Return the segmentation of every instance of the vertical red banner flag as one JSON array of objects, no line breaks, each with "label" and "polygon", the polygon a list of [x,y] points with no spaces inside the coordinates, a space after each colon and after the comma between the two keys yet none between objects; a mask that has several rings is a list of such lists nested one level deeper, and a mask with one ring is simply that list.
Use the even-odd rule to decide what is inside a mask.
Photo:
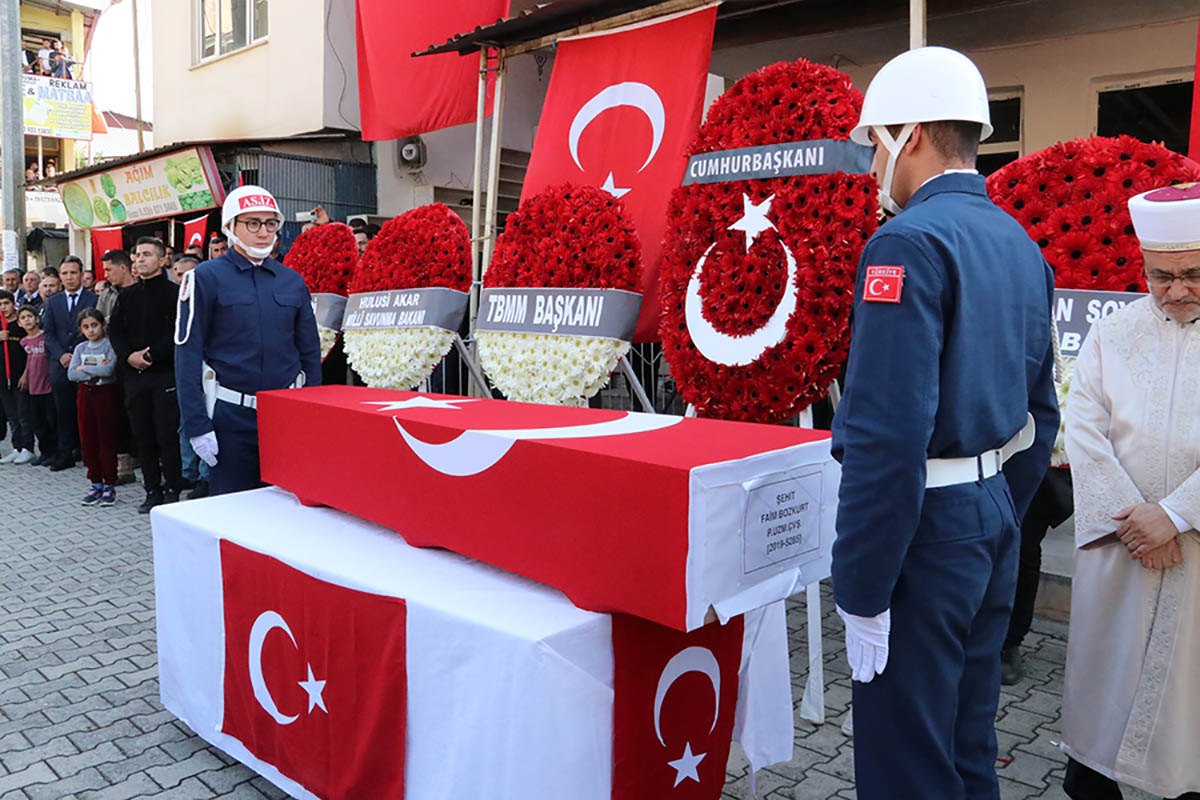
[{"label": "vertical red banner flag", "polygon": [[643,798],[670,798],[674,800],[718,800],[722,792],[734,725],[744,633],[744,617],[734,617],[725,626],[714,622],[688,634],[628,615],[614,614],[612,620],[614,668],[613,773],[612,800],[639,800]]},{"label": "vertical red banner flag", "polygon": [[403,600],[349,589],[316,579],[273,558],[223,540],[220,544],[225,630],[224,705],[222,731],[243,743],[252,754],[326,800],[359,800],[363,798],[403,798],[407,690],[406,667],[406,607]]},{"label": "vertical red banner flag", "polygon": [[123,240],[121,226],[103,228],[92,228],[91,231],[93,267],[95,278],[100,281],[105,279],[103,263],[101,259],[105,252],[115,249],[121,249]]},{"label": "vertical red banner flag", "polygon": [[372,141],[398,139],[476,120],[479,54],[462,56],[452,53],[415,58],[410,55],[480,26],[492,24],[509,14],[510,0],[454,0],[450,2],[430,2],[426,0],[356,0],[356,27],[361,126],[363,139]]},{"label": "vertical red banner flag", "polygon": [[1191,115],[1188,157],[1195,161],[1200,159],[1200,28],[1198,28],[1198,41],[1195,62],[1193,95]]},{"label": "vertical red banner flag", "polygon": [[643,299],[634,341],[652,341],[658,338],[659,307],[657,277],[670,193],[681,182],[686,165],[686,150],[700,122],[717,9],[715,5],[603,33],[564,39],[559,47],[522,193],[523,199],[552,185],[570,182],[597,186],[621,199],[637,228],[644,251]]},{"label": "vertical red banner flag", "polygon": [[[184,222],[184,248],[195,246],[204,247],[206,242],[208,221],[208,216],[205,215],[200,217],[190,220]],[[206,254],[203,258],[207,258]]]}]

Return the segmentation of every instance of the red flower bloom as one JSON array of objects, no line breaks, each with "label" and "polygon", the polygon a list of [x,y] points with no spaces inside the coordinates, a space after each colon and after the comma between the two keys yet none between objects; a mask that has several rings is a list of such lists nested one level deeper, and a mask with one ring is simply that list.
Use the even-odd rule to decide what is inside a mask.
[{"label": "red flower bloom", "polygon": [[626,216],[621,201],[595,187],[571,184],[564,184],[548,188],[522,202],[516,212],[508,217],[505,230],[497,240],[495,253],[484,280],[484,287],[569,287],[621,289],[640,293],[641,245],[632,222]]},{"label": "red flower bloom", "polygon": [[[675,189],[668,208],[669,221],[660,273],[663,314],[660,326],[665,358],[684,398],[703,416],[764,422],[782,422],[824,395],[846,359],[856,266],[863,245],[877,226],[876,183],[867,175],[836,174],[692,185]],[[802,60],[771,65],[741,79],[713,104],[688,154],[726,150],[740,147],[826,139],[847,139],[861,108],[862,96],[842,72]],[[785,339],[747,366],[730,367],[707,360],[695,346],[686,323],[683,298],[698,261],[709,252],[699,281],[703,315],[718,331],[730,335],[747,335],[762,327],[782,301],[787,273],[785,246],[794,255],[797,266],[798,307],[787,322]],[[776,228],[762,233],[747,253],[745,233],[728,227],[744,215],[743,194],[758,205],[773,195],[768,218]]]},{"label": "red flower bloom", "polygon": [[1056,276],[1056,284],[1061,288],[1119,291],[1146,291],[1142,260],[1126,203],[1131,196],[1160,186],[1200,180],[1200,165],[1157,144],[1141,142],[1128,136],[1114,138],[1096,137],[1061,143],[1008,164],[988,178],[988,190],[994,202],[1014,216],[1041,247]]},{"label": "red flower bloom", "polygon": [[387,222],[366,247],[350,288],[351,293],[431,287],[446,287],[465,292],[469,290],[472,276],[470,239],[467,227],[460,217],[442,203],[435,203],[411,210]]},{"label": "red flower bloom", "polygon": [[358,250],[353,231],[348,225],[341,223],[329,223],[314,227],[304,232],[295,240],[284,259],[284,264],[298,272],[304,279],[310,293],[332,293],[344,296],[358,262]]}]

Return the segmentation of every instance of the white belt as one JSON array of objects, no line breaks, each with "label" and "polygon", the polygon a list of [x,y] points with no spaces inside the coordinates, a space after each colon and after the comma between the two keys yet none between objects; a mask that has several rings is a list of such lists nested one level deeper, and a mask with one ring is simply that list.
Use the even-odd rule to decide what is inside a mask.
[{"label": "white belt", "polygon": [[216,399],[235,405],[255,409],[257,408],[257,399],[255,394],[241,393],[223,386],[218,383],[216,386]]},{"label": "white belt", "polygon": [[1032,446],[1035,436],[1035,423],[1032,415],[1028,413],[1026,426],[1001,448],[987,451],[979,456],[947,459],[928,459],[926,488],[935,488],[972,482],[989,478],[997,474],[1010,457]]},{"label": "white belt", "polygon": [[[257,410],[257,399],[254,393],[242,393],[228,388],[216,382],[214,373],[212,380],[215,385],[215,399],[235,405]],[[301,388],[305,382],[305,373],[301,372],[293,382],[287,388]]]}]

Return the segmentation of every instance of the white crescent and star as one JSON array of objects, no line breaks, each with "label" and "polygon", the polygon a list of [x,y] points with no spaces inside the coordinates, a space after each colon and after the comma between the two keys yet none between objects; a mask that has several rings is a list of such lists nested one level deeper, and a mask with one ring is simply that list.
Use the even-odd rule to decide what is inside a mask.
[{"label": "white crescent and star", "polygon": [[[255,699],[266,713],[279,725],[288,725],[299,719],[299,714],[289,716],[280,712],[266,684],[262,668],[262,651],[267,635],[273,630],[277,628],[285,632],[294,646],[298,648],[295,638],[286,621],[280,614],[272,610],[262,612],[255,620],[250,631],[248,666],[252,689]],[[307,680],[296,682],[304,689],[308,696],[308,714],[312,713],[314,708],[319,706],[323,712],[328,713],[322,694],[327,681],[315,679],[311,666],[307,664]]]},{"label": "white crescent and star", "polygon": [[[886,292],[890,289],[890,285],[882,278],[874,278],[868,283],[867,290],[867,294],[873,296],[884,294]],[[882,288],[877,288],[877,284],[882,284]]]},{"label": "white crescent and star", "polygon": [[433,469],[443,474],[456,477],[476,475],[492,467],[504,457],[516,441],[602,437],[649,432],[663,429],[679,423],[684,418],[675,416],[625,412],[621,417],[603,422],[572,426],[521,429],[466,430],[457,437],[443,444],[431,444],[420,440],[408,432],[397,417],[392,418],[403,439],[415,455]]},{"label": "white crescent and star", "polygon": [[[661,745],[666,746],[661,729],[661,708],[667,693],[676,680],[690,672],[701,673],[710,679],[714,693],[714,714],[709,733],[714,729],[719,717],[721,676],[719,663],[710,649],[693,645],[682,650],[670,659],[664,667],[657,685],[654,706],[654,721],[656,734]],[[686,742],[683,756],[667,763],[676,771],[675,786],[688,779],[700,781],[697,768],[706,753],[692,753],[690,742]]]},{"label": "white crescent and star", "polygon": [[[761,328],[745,336],[734,336],[720,332],[704,317],[701,290],[701,277],[708,258],[717,243],[711,244],[700,258],[686,288],[685,297],[685,321],[693,343],[701,354],[710,361],[728,366],[745,366],[758,360],[766,350],[782,342],[786,336],[788,322],[798,305],[798,290],[796,284],[797,264],[790,247],[780,239],[787,265],[783,295],[769,319]],[[744,215],[727,228],[745,233],[747,253],[763,232],[777,229],[767,216],[775,195],[755,205],[744,193],[743,198]]]},{"label": "white crescent and star", "polygon": [[[639,174],[652,162],[662,144],[666,120],[665,108],[659,95],[651,86],[638,82],[623,82],[607,86],[582,106],[573,119],[568,133],[568,146],[572,157],[580,171],[584,170],[578,151],[580,137],[589,125],[605,111],[624,106],[636,108],[643,112],[650,122],[653,136],[650,152],[642,166],[638,170]],[[601,188],[618,198],[628,193],[632,188],[617,188],[611,171]]]}]

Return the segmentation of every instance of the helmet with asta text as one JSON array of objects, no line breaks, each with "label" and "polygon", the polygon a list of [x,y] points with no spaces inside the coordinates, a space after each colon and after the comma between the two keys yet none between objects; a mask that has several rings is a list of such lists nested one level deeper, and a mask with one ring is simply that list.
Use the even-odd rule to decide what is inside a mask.
[{"label": "helmet with asta text", "polygon": [[236,217],[240,214],[254,212],[273,212],[282,223],[284,218],[274,197],[270,192],[260,186],[246,185],[235,189],[227,195],[222,208],[222,228],[228,233],[231,228]]}]

